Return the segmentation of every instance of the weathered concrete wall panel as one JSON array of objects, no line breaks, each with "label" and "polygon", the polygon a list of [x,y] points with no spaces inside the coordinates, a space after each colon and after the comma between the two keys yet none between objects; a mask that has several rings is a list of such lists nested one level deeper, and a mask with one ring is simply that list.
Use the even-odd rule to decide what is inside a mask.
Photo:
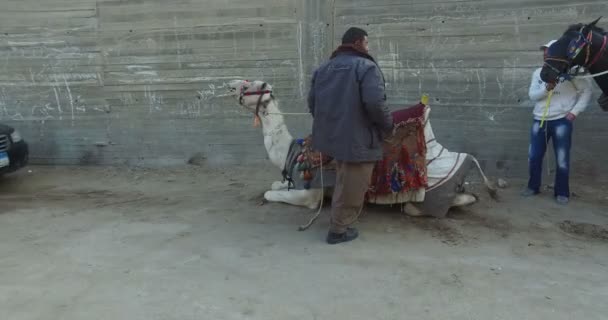
[{"label": "weathered concrete wall panel", "polygon": [[0,118],[19,128],[32,145],[33,162],[68,164],[74,163],[91,164],[116,163],[139,164],[160,164],[183,163],[193,154],[200,152],[206,155],[210,164],[238,163],[265,160],[265,154],[260,148],[260,135],[251,126],[250,116],[238,110],[234,101],[215,97],[224,92],[226,82],[235,78],[264,79],[274,84],[281,99],[300,101],[305,88],[301,49],[303,33],[297,1],[246,0],[218,1],[73,1],[51,0],[43,2],[29,0],[17,2],[2,0],[0,16],[0,27],[4,33],[0,38]]},{"label": "weathered concrete wall panel", "polygon": [[[434,129],[447,148],[476,154],[489,171],[525,177],[527,144],[531,107],[527,94],[531,71],[542,63],[538,46],[561,33],[569,23],[591,20],[608,9],[604,1],[575,2],[562,0],[510,1],[331,0],[183,0],[177,1],[143,0],[74,0],[20,1],[0,0],[0,120],[18,127],[31,143],[33,162],[59,164],[127,164],[160,165],[185,162],[191,155],[202,151],[211,165],[253,163],[265,160],[260,133],[251,126],[251,116],[237,109],[233,100],[216,97],[224,92],[226,82],[234,78],[263,79],[273,84],[285,111],[306,112],[304,99],[312,69],[325,60],[349,26],[360,26],[370,31],[373,54],[377,57],[389,83],[389,97],[393,107],[414,104],[422,93],[430,93],[432,100]],[[577,120],[574,154],[574,171],[597,179],[608,180],[608,153],[603,151],[608,139],[605,127],[608,117],[595,104],[595,95],[591,107]],[[287,119],[296,135],[309,131],[310,120],[299,117]]]}]

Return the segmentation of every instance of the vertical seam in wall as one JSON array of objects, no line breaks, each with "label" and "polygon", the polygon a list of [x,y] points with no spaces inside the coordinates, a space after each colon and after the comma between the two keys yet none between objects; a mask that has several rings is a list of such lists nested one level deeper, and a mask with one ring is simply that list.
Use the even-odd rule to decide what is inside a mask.
[{"label": "vertical seam in wall", "polygon": [[304,57],[303,50],[304,50],[303,45],[303,28],[302,21],[298,21],[297,34],[299,62],[298,66],[299,78],[299,91],[300,99],[303,99],[304,95],[304,84],[305,80],[304,69],[304,60],[303,62]]},{"label": "vertical seam in wall", "polygon": [[326,56],[329,56],[333,50],[335,46],[335,24],[336,16],[335,4],[336,0],[332,0],[331,3],[331,13],[330,17],[331,31],[330,45],[328,47],[328,52],[326,52]]}]

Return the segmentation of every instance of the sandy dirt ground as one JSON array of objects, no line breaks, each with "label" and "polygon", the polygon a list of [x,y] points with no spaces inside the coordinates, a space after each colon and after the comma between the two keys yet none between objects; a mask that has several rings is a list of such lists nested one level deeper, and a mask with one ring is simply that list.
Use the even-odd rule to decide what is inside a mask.
[{"label": "sandy dirt ground", "polygon": [[323,243],[328,221],[327,211],[308,232],[295,231],[312,214],[311,210],[279,204],[259,205],[261,195],[279,174],[272,167],[233,171],[190,166],[160,170],[119,168],[35,167],[0,179],[0,318],[12,320],[39,319],[130,319],[454,319],[604,319],[608,318],[608,195],[606,188],[578,184],[573,187],[577,195],[568,207],[558,206],[547,193],[529,200],[518,197],[521,182],[509,181],[512,186],[501,191],[501,202],[493,202],[480,192],[481,202],[467,209],[454,211],[445,219],[403,217],[398,207],[369,207],[358,225],[362,236],[352,243],[330,246]]}]

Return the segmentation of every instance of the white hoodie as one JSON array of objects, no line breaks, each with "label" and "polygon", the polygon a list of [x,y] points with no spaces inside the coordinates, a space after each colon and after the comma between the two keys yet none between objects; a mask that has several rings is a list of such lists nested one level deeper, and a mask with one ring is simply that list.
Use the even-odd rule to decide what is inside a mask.
[{"label": "white hoodie", "polygon": [[[592,94],[592,84],[591,79],[587,78],[583,79],[579,78],[575,78],[571,81],[566,81],[558,83],[554,90],[545,120],[555,120],[564,118],[569,112],[577,116],[586,109]],[[531,100],[535,105],[533,113],[536,120],[541,120],[545,111],[548,94],[545,84],[540,77],[541,67],[533,72],[531,84],[529,90],[529,96]]]}]

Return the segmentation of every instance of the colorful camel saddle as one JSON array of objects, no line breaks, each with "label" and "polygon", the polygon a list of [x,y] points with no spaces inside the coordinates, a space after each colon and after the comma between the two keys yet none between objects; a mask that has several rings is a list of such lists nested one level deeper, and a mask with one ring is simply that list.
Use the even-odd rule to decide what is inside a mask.
[{"label": "colorful camel saddle", "polygon": [[[332,158],[312,149],[312,134],[307,137],[302,139],[295,139],[291,144],[286,161],[286,165],[283,171],[283,180],[289,182],[289,189],[295,189],[300,190],[305,189],[327,187],[333,187],[335,182],[335,164]],[[323,178],[319,173],[322,165],[323,169]]]},{"label": "colorful camel saddle", "polygon": [[394,125],[393,134],[385,139],[383,145],[383,159],[377,162],[373,170],[370,188],[367,197],[407,192],[418,189],[425,189],[428,183],[426,161],[426,143],[424,134],[425,118],[425,105],[421,104],[392,112]]},{"label": "colorful camel saddle", "polygon": [[[414,189],[424,189],[427,185],[426,162],[426,147],[424,135],[424,119],[425,105],[419,104],[412,107],[393,112],[394,126],[392,135],[384,139],[383,146],[383,159],[377,162],[373,171],[370,188],[367,196],[371,197],[379,195],[408,192]],[[309,136],[302,139],[295,139],[291,144],[286,161],[286,165],[282,173],[284,180],[289,182],[289,189],[303,190],[312,188],[329,187],[334,187],[336,177],[335,164],[332,158],[326,155],[322,155],[312,148],[312,138]],[[322,163],[323,175],[319,174]]]}]

